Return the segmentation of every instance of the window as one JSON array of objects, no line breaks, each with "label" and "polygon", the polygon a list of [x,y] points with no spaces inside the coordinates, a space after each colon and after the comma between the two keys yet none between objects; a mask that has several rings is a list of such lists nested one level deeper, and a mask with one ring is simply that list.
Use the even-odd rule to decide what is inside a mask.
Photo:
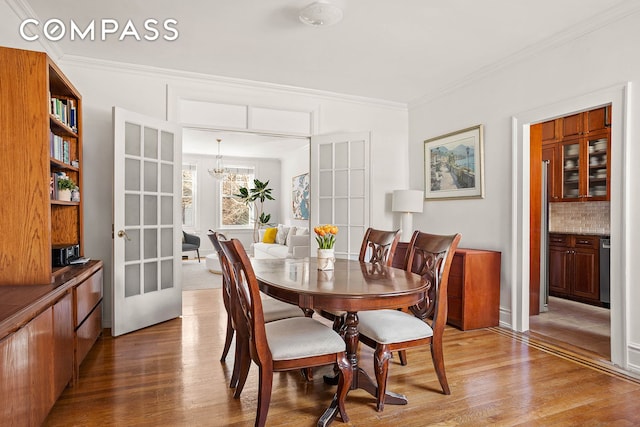
[{"label": "window", "polygon": [[195,187],[197,172],[196,165],[192,164],[183,164],[182,173],[182,199],[181,203],[182,223],[183,226],[191,227],[195,227]]},{"label": "window", "polygon": [[252,206],[248,206],[233,196],[239,193],[239,188],[244,187],[251,188],[254,178],[254,168],[230,168],[229,171],[221,181],[221,224],[223,227],[252,228],[253,211]]}]

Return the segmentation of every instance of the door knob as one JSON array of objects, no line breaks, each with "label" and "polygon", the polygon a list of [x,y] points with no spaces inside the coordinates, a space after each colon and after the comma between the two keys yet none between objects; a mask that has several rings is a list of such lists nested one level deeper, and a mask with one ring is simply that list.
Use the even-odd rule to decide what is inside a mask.
[{"label": "door knob", "polygon": [[119,238],[125,237],[127,241],[131,241],[131,240],[127,234],[124,230],[119,230],[117,234]]}]

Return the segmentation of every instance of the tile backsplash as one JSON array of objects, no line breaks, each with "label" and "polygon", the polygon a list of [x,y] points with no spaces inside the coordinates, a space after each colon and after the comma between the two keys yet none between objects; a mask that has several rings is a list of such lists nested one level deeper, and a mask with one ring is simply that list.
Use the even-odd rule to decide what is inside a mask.
[{"label": "tile backsplash", "polygon": [[574,233],[600,234],[605,235],[610,235],[610,202],[605,201],[601,202],[574,202],[576,203],[563,202],[549,203],[549,232]]}]

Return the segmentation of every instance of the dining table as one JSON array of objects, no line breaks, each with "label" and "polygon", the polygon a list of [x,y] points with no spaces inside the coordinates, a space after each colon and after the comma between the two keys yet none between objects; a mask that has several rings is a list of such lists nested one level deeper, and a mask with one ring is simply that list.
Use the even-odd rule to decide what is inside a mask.
[{"label": "dining table", "polygon": [[[427,289],[427,282],[420,276],[411,272],[378,263],[369,263],[346,259],[336,259],[333,270],[318,270],[317,258],[252,259],[252,264],[261,292],[282,301],[297,305],[310,317],[318,310],[346,312],[344,335],[347,357],[351,364],[353,372],[350,390],[362,389],[375,397],[377,386],[375,382],[358,364],[358,312],[366,310],[407,308],[424,300]],[[339,411],[337,407],[337,399],[335,396],[331,404],[318,421],[318,426],[325,426],[331,423]],[[385,404],[408,404],[406,396],[388,391],[385,398]]]}]

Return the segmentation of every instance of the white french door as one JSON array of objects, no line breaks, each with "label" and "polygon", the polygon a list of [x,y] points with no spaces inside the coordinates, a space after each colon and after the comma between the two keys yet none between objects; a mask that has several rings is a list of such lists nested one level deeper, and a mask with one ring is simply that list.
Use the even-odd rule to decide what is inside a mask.
[{"label": "white french door", "polygon": [[114,191],[113,292],[112,335],[116,336],[178,317],[182,314],[181,273],[181,223],[180,218],[181,178],[181,130],[177,125],[113,107],[114,139]]},{"label": "white french door", "polygon": [[322,224],[335,224],[340,228],[335,245],[336,256],[357,259],[364,234],[369,225],[369,183],[370,179],[369,166],[370,137],[368,132],[360,132],[315,136],[311,137],[311,226]]}]

